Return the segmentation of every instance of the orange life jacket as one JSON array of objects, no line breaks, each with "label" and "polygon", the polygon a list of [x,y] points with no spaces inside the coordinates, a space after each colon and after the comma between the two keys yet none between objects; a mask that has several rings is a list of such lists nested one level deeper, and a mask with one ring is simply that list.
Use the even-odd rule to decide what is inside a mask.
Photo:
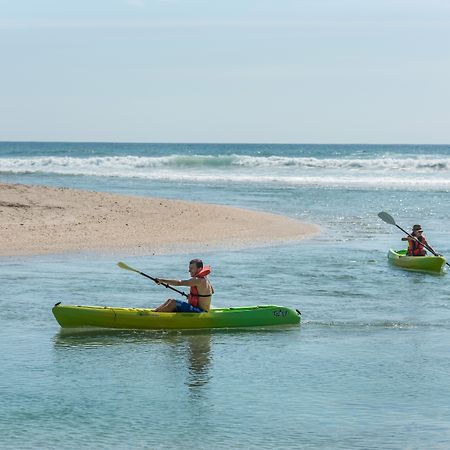
[{"label": "orange life jacket", "polygon": [[[211,297],[212,295],[213,294],[204,295],[198,294],[198,289],[195,285],[190,287],[190,292],[188,296],[188,303],[195,307],[198,307],[199,299],[201,297]],[[211,269],[210,266],[205,266],[196,273],[195,277],[200,278],[204,278],[211,273]],[[214,293],[214,291],[212,288],[212,293]]]},{"label": "orange life jacket", "polygon": [[425,256],[426,254],[424,244],[426,244],[426,240],[424,236],[423,235],[419,237],[415,236],[420,242],[420,243],[415,240],[409,240],[408,243],[408,248],[407,255],[410,256]]}]

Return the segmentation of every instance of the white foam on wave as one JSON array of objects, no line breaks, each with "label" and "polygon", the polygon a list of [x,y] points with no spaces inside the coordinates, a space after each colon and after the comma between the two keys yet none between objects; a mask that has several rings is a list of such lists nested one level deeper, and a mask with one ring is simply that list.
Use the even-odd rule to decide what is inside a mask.
[{"label": "white foam on wave", "polygon": [[227,175],[223,174],[219,175],[199,175],[164,173],[163,172],[149,177],[136,175],[136,178],[144,178],[162,181],[193,182],[214,184],[215,183],[234,183],[268,185],[301,186],[321,187],[387,189],[388,188],[397,189],[450,191],[450,179],[445,178],[407,178],[385,177],[381,178],[377,176],[354,177],[344,176],[295,176]]},{"label": "white foam on wave", "polygon": [[170,167],[175,168],[203,167],[218,168],[231,166],[246,168],[270,167],[275,168],[321,169],[332,170],[341,169],[358,171],[367,170],[431,172],[441,172],[450,171],[450,157],[444,156],[436,156],[431,158],[427,155],[397,158],[390,156],[382,156],[375,158],[326,158],[275,156],[225,155],[174,155],[152,157],[148,156],[109,156],[80,158],[64,156],[46,156],[30,158],[0,158],[0,171],[38,171],[61,170],[87,172],[91,170],[109,170],[120,171],[138,169],[166,168]]},{"label": "white foam on wave", "polygon": [[450,171],[450,158],[444,156],[436,158],[431,158],[427,156],[412,158],[398,158],[390,157],[368,158],[325,158],[303,157],[281,157],[275,156],[265,157],[243,156],[237,156],[236,160],[233,164],[248,167],[290,167],[304,169],[327,169],[365,170],[392,170],[428,172],[439,171]]},{"label": "white foam on wave", "polygon": [[363,187],[374,188],[405,188],[417,190],[431,189],[450,190],[450,158],[444,156],[436,157],[421,156],[413,158],[402,158],[384,157],[367,159],[323,158],[294,157],[231,155],[169,155],[156,157],[132,156],[108,156],[83,158],[48,156],[29,158],[0,158],[0,173],[38,173],[111,177],[140,178],[152,180],[218,183],[222,182],[260,184],[277,184],[295,186]]}]

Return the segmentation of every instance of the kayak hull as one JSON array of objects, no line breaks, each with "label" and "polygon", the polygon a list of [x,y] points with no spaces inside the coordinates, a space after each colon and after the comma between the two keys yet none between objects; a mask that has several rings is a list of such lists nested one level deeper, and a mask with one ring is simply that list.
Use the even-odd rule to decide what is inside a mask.
[{"label": "kayak hull", "polygon": [[406,250],[396,250],[390,249],[388,253],[388,259],[390,263],[399,267],[406,269],[420,271],[433,272],[437,273],[441,272],[446,261],[444,257],[440,256],[406,256]]},{"label": "kayak hull", "polygon": [[53,315],[62,328],[78,328],[83,327],[129,329],[151,329],[155,330],[166,329],[242,328],[253,327],[259,327],[300,324],[300,316],[295,310],[285,307],[275,305],[212,309],[206,313],[159,313],[151,309],[90,306],[64,305],[57,304],[52,309]]}]

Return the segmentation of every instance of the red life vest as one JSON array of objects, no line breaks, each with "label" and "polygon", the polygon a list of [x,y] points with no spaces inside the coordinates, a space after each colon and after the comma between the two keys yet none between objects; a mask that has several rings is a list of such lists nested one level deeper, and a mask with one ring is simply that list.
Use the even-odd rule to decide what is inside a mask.
[{"label": "red life vest", "polygon": [[426,240],[424,236],[418,236],[420,237],[415,236],[420,242],[420,243],[415,240],[409,240],[408,250],[407,255],[412,256],[425,256],[426,254],[425,247],[424,249],[424,244],[426,244]]},{"label": "red life vest", "polygon": [[[212,295],[213,294],[205,295],[201,295],[198,293],[198,289],[195,285],[190,287],[190,292],[188,296],[188,303],[195,307],[198,307],[199,299],[201,297],[211,297]],[[196,273],[195,277],[198,278],[204,278],[208,275],[210,274],[211,270],[210,266],[205,266]]]}]

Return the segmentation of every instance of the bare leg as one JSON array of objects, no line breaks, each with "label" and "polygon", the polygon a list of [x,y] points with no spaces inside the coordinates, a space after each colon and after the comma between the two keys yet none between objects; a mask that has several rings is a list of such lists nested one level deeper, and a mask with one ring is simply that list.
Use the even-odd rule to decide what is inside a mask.
[{"label": "bare leg", "polygon": [[165,308],[165,306],[166,308],[170,300],[171,299],[169,299],[167,300],[162,304],[154,309],[155,312],[160,312],[160,310]]},{"label": "bare leg", "polygon": [[176,310],[176,301],[173,299],[168,299],[165,303],[157,307],[154,311],[157,312],[175,312]]}]

